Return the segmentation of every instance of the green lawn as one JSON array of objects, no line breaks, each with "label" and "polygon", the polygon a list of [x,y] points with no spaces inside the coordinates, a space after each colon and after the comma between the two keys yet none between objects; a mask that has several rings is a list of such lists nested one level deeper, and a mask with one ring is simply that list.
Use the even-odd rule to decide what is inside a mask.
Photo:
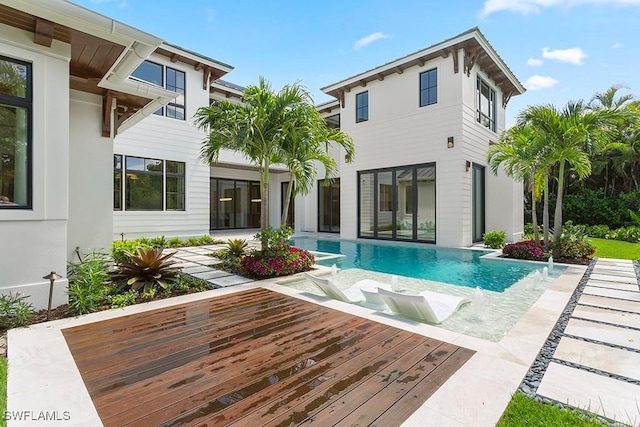
[{"label": "green lawn", "polygon": [[497,427],[591,427],[611,426],[610,424],[598,421],[595,417],[590,417],[580,412],[566,409],[552,405],[538,402],[520,393],[516,393],[496,426]]},{"label": "green lawn", "polygon": [[595,257],[640,260],[640,243],[635,243],[595,238],[589,238],[588,241],[596,247]]}]

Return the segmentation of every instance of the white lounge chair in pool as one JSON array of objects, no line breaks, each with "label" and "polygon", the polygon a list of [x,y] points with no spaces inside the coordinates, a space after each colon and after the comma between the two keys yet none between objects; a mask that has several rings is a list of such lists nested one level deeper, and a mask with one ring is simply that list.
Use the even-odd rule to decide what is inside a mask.
[{"label": "white lounge chair in pool", "polygon": [[305,272],[304,276],[309,280],[327,296],[331,298],[350,303],[359,303],[364,301],[364,297],[359,288],[352,286],[346,289],[342,290],[335,285],[331,279],[317,277]]},{"label": "white lounge chair in pool", "polygon": [[385,302],[392,312],[402,316],[437,324],[442,322],[459,309],[464,304],[470,301],[466,298],[429,291],[424,291],[417,295],[412,295],[400,293],[382,288],[378,288],[378,296]]}]

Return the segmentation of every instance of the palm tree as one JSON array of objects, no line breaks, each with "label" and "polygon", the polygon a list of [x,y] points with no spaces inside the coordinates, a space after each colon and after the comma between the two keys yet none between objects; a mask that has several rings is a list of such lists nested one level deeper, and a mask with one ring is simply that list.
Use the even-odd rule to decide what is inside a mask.
[{"label": "palm tree", "polygon": [[[557,185],[556,204],[554,216],[554,242],[558,243],[560,238],[562,226],[562,207],[567,165],[580,180],[591,174],[591,156],[601,151],[604,146],[612,138],[616,114],[614,110],[602,109],[590,109],[581,101],[568,103],[562,111],[551,105],[529,106],[518,116],[518,124],[531,126],[544,146],[543,157],[545,163],[551,167],[557,166]],[[559,246],[555,244],[553,250],[553,255],[557,257],[559,253]]]},{"label": "palm tree", "polygon": [[536,134],[532,127],[527,125],[519,125],[504,131],[500,136],[498,142],[490,146],[487,155],[487,161],[493,173],[497,175],[499,169],[502,164],[506,174],[518,182],[524,182],[531,194],[532,208],[532,219],[534,234],[534,239],[536,243],[540,242],[536,209],[536,200],[540,197],[544,175],[541,163],[541,147],[537,145]]},{"label": "palm tree", "polygon": [[338,168],[335,160],[329,153],[331,143],[336,143],[346,151],[345,159],[347,163],[352,162],[355,150],[353,142],[350,136],[338,129],[328,128],[325,120],[311,104],[297,110],[298,116],[292,126],[295,131],[288,134],[281,145],[279,153],[280,160],[288,167],[290,176],[282,214],[282,224],[286,223],[291,199],[297,194],[308,194],[313,187],[317,174],[316,161],[324,165],[326,182],[329,183],[336,175]]},{"label": "palm tree", "polygon": [[[310,94],[298,84],[287,85],[275,93],[268,82],[261,76],[258,85],[247,87],[243,95],[243,104],[235,104],[225,100],[215,101],[208,107],[201,107],[194,116],[196,125],[209,134],[201,147],[200,157],[206,162],[211,163],[217,162],[221,150],[226,149],[244,154],[258,169],[260,175],[261,201],[261,230],[269,229],[269,167],[280,160],[280,149],[285,140],[299,131],[298,126],[303,126],[305,122],[298,120],[301,114],[299,110],[304,109],[313,104]],[[263,238],[262,249],[267,249],[267,241]]]}]

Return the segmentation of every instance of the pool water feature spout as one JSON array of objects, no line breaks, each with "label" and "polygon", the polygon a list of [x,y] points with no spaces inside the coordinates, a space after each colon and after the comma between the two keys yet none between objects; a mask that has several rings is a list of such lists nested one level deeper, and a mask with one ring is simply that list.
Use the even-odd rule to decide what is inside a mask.
[{"label": "pool water feature spout", "polygon": [[549,270],[548,267],[545,266],[542,270],[542,277],[543,281],[547,281],[548,277]]},{"label": "pool water feature spout", "polygon": [[482,320],[484,316],[484,293],[480,287],[476,287],[474,293],[472,303],[474,311],[474,315],[476,319]]}]

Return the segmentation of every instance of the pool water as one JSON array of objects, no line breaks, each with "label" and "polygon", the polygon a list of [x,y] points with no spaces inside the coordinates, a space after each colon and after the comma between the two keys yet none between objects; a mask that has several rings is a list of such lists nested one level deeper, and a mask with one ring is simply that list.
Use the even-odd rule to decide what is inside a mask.
[{"label": "pool water", "polygon": [[[488,259],[482,259],[489,251],[444,248],[428,245],[405,244],[392,242],[362,242],[304,237],[296,237],[291,240],[292,245],[309,251],[342,254],[342,257],[318,261],[318,264],[328,266],[335,264],[341,269],[353,268],[439,282],[473,288],[477,287],[496,292],[503,292],[513,284],[534,271],[542,268],[539,264],[515,261]],[[557,267],[556,274],[563,268]]]}]

